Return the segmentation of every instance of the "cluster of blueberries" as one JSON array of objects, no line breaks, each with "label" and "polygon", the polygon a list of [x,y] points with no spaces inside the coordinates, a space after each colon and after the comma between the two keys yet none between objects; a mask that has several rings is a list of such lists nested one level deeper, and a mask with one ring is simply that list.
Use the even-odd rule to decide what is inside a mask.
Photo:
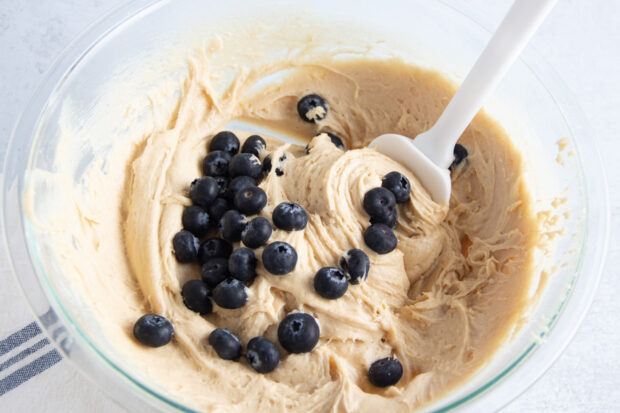
[{"label": "cluster of blueberries", "polygon": [[[320,334],[320,328],[315,318],[309,314],[301,312],[295,312],[287,315],[280,323],[277,330],[278,341],[283,348],[290,353],[296,354],[310,352],[318,342]],[[274,370],[279,365],[280,357],[277,347],[265,337],[258,336],[249,340],[245,353],[245,357],[248,363],[256,372],[265,374]],[[227,329],[217,328],[210,333],[208,341],[220,358],[227,360],[238,360],[242,353],[242,345],[238,337]]]},{"label": "cluster of blueberries", "polygon": [[[209,152],[202,163],[204,177],[194,180],[190,186],[189,195],[194,204],[184,210],[182,219],[183,229],[174,236],[172,243],[178,262],[192,262],[197,260],[201,266],[201,280],[191,280],[182,287],[183,300],[189,308],[202,314],[211,313],[212,307],[208,294],[222,308],[232,309],[242,307],[247,301],[246,284],[255,279],[257,258],[253,250],[266,245],[272,235],[272,224],[264,217],[246,218],[260,212],[267,203],[267,194],[257,185],[263,174],[263,168],[258,155],[267,148],[264,139],[257,135],[249,137],[240,149],[239,140],[233,132],[224,131],[215,135],[208,145]],[[297,262],[297,253],[291,245],[285,242],[278,241],[265,246],[262,255],[263,266],[272,274],[283,275],[293,270]],[[287,231],[300,230],[306,226],[308,218],[304,209],[297,204],[286,202],[278,205],[273,211],[272,220],[276,227]],[[212,228],[217,226],[220,237],[207,238],[201,245],[199,240]],[[232,244],[240,241],[246,246],[233,250]]]},{"label": "cluster of blueberries", "polygon": [[370,190],[364,195],[363,204],[364,209],[370,217],[370,226],[364,231],[364,239],[368,247],[379,254],[385,254],[391,252],[397,245],[397,239],[393,232],[397,222],[397,213],[396,204],[405,202],[409,199],[411,188],[409,180],[399,172],[394,171],[387,174],[382,180],[382,186]]},{"label": "cluster of blueberries", "polygon": [[[365,194],[363,202],[364,209],[370,216],[370,225],[364,233],[364,241],[369,248],[380,254],[385,254],[393,250],[397,244],[397,239],[392,230],[396,225],[397,218],[396,203],[401,203],[407,201],[410,195],[410,184],[407,178],[398,172],[393,171],[386,175],[382,181],[382,187],[372,189]],[[333,299],[341,297],[346,293],[349,283],[358,284],[366,280],[370,267],[369,259],[366,253],[359,249],[351,249],[343,254],[339,261],[340,268],[334,267],[324,267],[317,272],[314,279],[314,290],[324,298]]]},{"label": "cluster of blueberries", "polygon": [[[366,193],[363,200],[363,207],[370,217],[371,226],[368,227],[364,233],[364,240],[368,247],[379,254],[385,254],[391,252],[397,245],[397,239],[392,230],[396,226],[397,220],[397,213],[396,204],[405,202],[410,198],[411,188],[409,180],[399,172],[393,171],[384,176],[381,187],[373,188]],[[462,144],[456,144],[454,150],[454,159],[449,170],[453,170],[467,158],[468,154],[467,150]]]},{"label": "cluster of blueberries", "polygon": [[[201,280],[190,280],[183,285],[181,293],[185,304],[189,309],[203,315],[212,313],[211,297],[221,308],[232,309],[243,307],[248,299],[246,287],[256,276],[257,257],[253,250],[266,245],[261,256],[263,267],[273,275],[285,275],[294,270],[298,259],[296,251],[290,244],[280,241],[268,243],[272,233],[272,224],[265,217],[246,218],[259,213],[267,205],[267,195],[258,185],[260,179],[273,168],[271,155],[264,156],[262,164],[259,157],[266,149],[266,141],[256,134],[247,138],[241,148],[239,140],[233,132],[223,131],[213,137],[208,146],[208,153],[201,165],[205,176],[192,181],[188,194],[194,205],[185,208],[182,217],[183,229],[173,237],[174,254],[180,263],[198,262],[201,266]],[[408,179],[398,172],[390,172],[383,178],[381,187],[371,189],[364,195],[363,206],[370,217],[370,225],[364,233],[364,241],[369,248],[380,254],[390,253],[397,246],[397,239],[393,232],[397,219],[396,204],[409,200],[411,188]],[[319,269],[314,278],[314,289],[321,297],[335,299],[345,295],[349,284],[359,284],[367,279],[371,263],[366,253],[360,249],[351,249],[340,256],[339,267],[326,267]],[[277,334],[280,345],[290,353],[302,353],[311,351],[319,341],[320,329],[314,317],[304,312],[292,312],[279,323]],[[134,324],[134,335],[142,344],[157,347],[167,344],[174,335],[173,325],[164,316],[147,313]],[[279,363],[280,357],[277,347],[267,338],[259,336],[248,341],[245,352],[246,361],[258,373],[272,372]],[[288,231],[303,230],[308,222],[308,214],[299,204],[284,202],[275,207],[272,214],[273,226]],[[369,380],[374,386],[385,387],[396,384],[403,375],[402,364],[395,357],[387,357],[373,362],[368,371]],[[242,343],[235,334],[224,328],[215,328],[207,340],[221,359],[238,360],[242,354]],[[300,99],[296,107],[301,118],[308,123],[323,120],[330,110],[327,102],[320,95],[310,94]],[[465,148],[457,144],[452,168],[468,156]],[[340,149],[345,149],[342,139],[335,134],[327,132],[333,144]],[[213,228],[217,228],[220,236],[199,241]],[[241,241],[245,246],[233,250],[233,243]],[[276,166],[276,176],[283,176],[283,170]]]},{"label": "cluster of blueberries", "polygon": [[[215,135],[208,145],[209,152],[202,164],[205,177],[193,180],[188,193],[193,204],[185,209],[182,217],[183,229],[173,237],[173,246],[176,258],[181,263],[198,261],[201,266],[201,280],[189,280],[183,285],[181,293],[184,303],[189,309],[202,315],[211,313],[213,309],[211,298],[222,308],[232,309],[242,307],[247,300],[246,284],[255,279],[257,258],[253,250],[267,244],[272,233],[271,223],[266,218],[256,217],[248,221],[246,216],[258,214],[267,204],[267,195],[257,185],[264,171],[269,172],[271,168],[266,161],[264,168],[259,159],[260,153],[266,149],[266,142],[258,135],[249,136],[240,149],[239,139],[231,132],[225,131]],[[292,353],[310,352],[318,341],[320,333],[317,321],[311,315],[303,313],[290,313],[279,325],[278,336],[281,347]],[[134,327],[134,336],[144,344],[157,347],[167,344],[173,337],[173,325],[164,317],[152,313],[139,318]],[[265,246],[261,257],[265,269],[275,275],[285,275],[293,270],[297,262],[297,253],[291,245],[285,242],[278,241]],[[245,355],[250,366],[259,373],[269,373],[279,364],[279,354],[275,345],[264,337],[255,337],[248,342]],[[302,206],[285,201],[274,208],[272,219],[274,226],[285,231],[303,230],[307,225],[308,217]],[[209,342],[221,359],[236,360],[241,356],[241,341],[228,329],[218,328],[209,335]],[[220,237],[209,237],[200,244],[200,239],[217,225]],[[233,250],[233,243],[240,241],[246,246]]]}]

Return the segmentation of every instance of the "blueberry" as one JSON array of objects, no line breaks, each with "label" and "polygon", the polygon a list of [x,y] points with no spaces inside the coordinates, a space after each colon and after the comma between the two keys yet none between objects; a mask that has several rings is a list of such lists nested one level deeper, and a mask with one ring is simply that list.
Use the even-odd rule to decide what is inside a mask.
[{"label": "blueberry", "polygon": [[200,273],[202,280],[206,283],[208,287],[213,288],[215,287],[229,277],[228,264],[228,260],[225,258],[213,258],[202,264]]},{"label": "blueberry", "polygon": [[246,282],[246,281],[250,281],[255,278],[256,274],[256,269],[255,271],[257,260],[254,251],[243,247],[235,250],[228,259],[228,270],[232,277],[238,280]]},{"label": "blueberry", "polygon": [[265,338],[259,336],[251,339],[248,343],[246,350],[246,358],[249,364],[256,372],[264,374],[271,372],[278,366],[280,358],[277,348],[272,342]]},{"label": "blueberry", "polygon": [[191,183],[189,193],[190,198],[194,204],[207,207],[216,199],[219,191],[219,186],[217,181],[212,177],[201,177],[203,178],[196,179]]},{"label": "blueberry", "polygon": [[306,313],[296,312],[287,315],[280,323],[277,331],[278,335],[278,339],[283,348],[292,353],[304,353],[309,352],[315,347],[318,342],[320,334],[320,329],[318,324],[314,317]]},{"label": "blueberry", "polygon": [[208,147],[209,152],[218,151],[223,151],[228,153],[232,155],[236,154],[239,150],[240,145],[239,140],[235,134],[229,131],[223,131],[216,134],[211,140]]},{"label": "blueberry", "polygon": [[215,226],[219,225],[219,223],[222,217],[227,211],[231,209],[229,202],[223,198],[219,197],[214,200],[214,202],[209,206],[208,210],[210,221],[211,226]]},{"label": "blueberry", "polygon": [[216,328],[209,335],[208,341],[220,358],[227,360],[236,360],[241,356],[242,346],[240,341],[237,336],[227,329],[221,328]]},{"label": "blueberry", "polygon": [[274,224],[277,228],[289,231],[297,230],[301,230],[306,227],[308,220],[308,216],[305,210],[298,204],[290,202],[283,202],[276,206],[273,211],[272,218]]},{"label": "blueberry", "polygon": [[199,239],[190,232],[186,230],[181,230],[174,236],[173,241],[173,247],[174,251],[177,261],[184,263],[190,262],[196,259],[199,246]]},{"label": "blueberry", "polygon": [[152,347],[160,347],[169,343],[173,337],[174,333],[174,329],[170,321],[161,315],[151,314],[146,314],[139,318],[134,325],[133,333],[135,337],[141,344]]},{"label": "blueberry", "polygon": [[324,98],[316,94],[311,94],[303,97],[297,102],[297,111],[302,120],[310,123],[322,120],[326,117],[329,110],[328,105]]},{"label": "blueberry", "polygon": [[373,218],[384,220],[388,218],[394,211],[396,202],[394,195],[390,190],[381,187],[370,189],[364,196],[363,203],[364,210]]},{"label": "blueberry", "polygon": [[261,152],[266,149],[266,142],[261,136],[257,135],[250,135],[245,141],[240,152],[245,153],[249,153],[255,155],[256,157],[260,157]]},{"label": "blueberry", "polygon": [[298,257],[294,248],[288,243],[280,241],[277,241],[270,244],[263,250],[262,259],[263,264],[266,270],[272,274],[277,275],[284,275],[292,271],[296,265]]},{"label": "blueberry", "polygon": [[340,258],[339,263],[340,266],[347,276],[351,284],[358,284],[365,281],[368,277],[370,266],[369,258],[365,252],[359,249],[351,249],[343,254]]},{"label": "blueberry", "polygon": [[221,197],[225,195],[228,189],[228,187],[230,182],[230,178],[226,176],[214,176],[216,177],[212,177],[216,180],[218,187],[218,197]]},{"label": "blueberry", "polygon": [[346,150],[343,140],[337,135],[333,133],[329,132],[324,132],[329,136],[331,141],[337,148],[342,150]]},{"label": "blueberry", "polygon": [[242,232],[241,237],[242,242],[249,248],[255,249],[264,245],[267,243],[272,233],[271,223],[265,217],[256,217],[246,224]]},{"label": "blueberry", "polygon": [[203,237],[208,232],[209,226],[209,215],[202,207],[195,205],[185,208],[182,215],[182,220],[183,228],[189,231],[198,237]]},{"label": "blueberry", "polygon": [[287,158],[286,154],[282,154],[284,155],[281,155],[279,159],[278,158],[277,166],[275,169],[275,174],[278,176],[283,176],[284,174],[284,172],[283,165]]},{"label": "blueberry", "polygon": [[373,224],[365,230],[363,237],[366,245],[374,251],[380,254],[385,254],[390,252],[397,246],[397,239],[390,227],[383,224]]},{"label": "blueberry", "polygon": [[254,178],[247,176],[238,176],[231,181],[226,194],[227,199],[234,201],[234,196],[235,198],[236,193],[242,189],[253,186],[256,186],[257,182]]},{"label": "blueberry", "polygon": [[228,259],[232,251],[232,245],[228,242],[220,238],[214,238],[207,238],[199,247],[197,256],[199,264],[204,264],[210,260],[214,258],[221,258]]},{"label": "blueberry", "polygon": [[229,163],[231,159],[231,155],[227,152],[221,151],[212,151],[204,158],[202,166],[204,174],[208,176],[223,176],[228,174]]},{"label": "blueberry", "polygon": [[230,242],[239,242],[241,239],[241,234],[244,227],[246,223],[246,217],[241,214],[236,210],[229,210],[224,214],[220,220],[219,229],[221,234],[224,239]]},{"label": "blueberry", "polygon": [[262,175],[262,166],[260,160],[255,155],[248,153],[239,153],[232,157],[229,164],[229,175],[234,178],[240,176],[248,176],[257,179]]},{"label": "blueberry", "polygon": [[467,150],[463,145],[457,143],[454,148],[453,152],[454,156],[454,160],[450,166],[450,170],[457,166],[464,160],[466,159],[468,155],[468,151]]},{"label": "blueberry", "polygon": [[399,381],[403,373],[403,368],[400,362],[396,358],[390,357],[386,357],[372,363],[368,371],[368,378],[373,385],[379,387],[386,387],[394,385]]},{"label": "blueberry", "polygon": [[370,218],[370,223],[373,224],[382,224],[386,225],[392,229],[396,227],[397,221],[397,210],[394,208],[393,210],[389,212],[388,216],[382,217],[381,218],[373,217]]},{"label": "blueberry", "polygon": [[411,188],[409,180],[405,176],[398,172],[394,171],[389,173],[383,178],[382,183],[382,187],[387,189],[392,192],[395,197],[396,203],[402,203],[408,200],[410,196]]},{"label": "blueberry", "polygon": [[323,267],[315,275],[313,284],[316,292],[321,296],[328,299],[336,299],[342,297],[346,292],[348,288],[348,282],[347,277],[343,271],[335,267]]},{"label": "blueberry", "polygon": [[200,280],[188,280],[183,286],[181,292],[185,306],[189,309],[202,315],[207,314],[212,312],[212,304],[209,297],[210,291],[206,283]]},{"label": "blueberry", "polygon": [[242,282],[233,278],[229,278],[219,283],[213,290],[213,300],[221,307],[227,309],[234,309],[242,307],[246,302],[248,297],[247,296],[246,288]]},{"label": "blueberry", "polygon": [[262,167],[263,173],[267,174],[271,171],[272,167],[272,164],[271,155],[267,155],[263,160]]},{"label": "blueberry", "polygon": [[235,193],[234,203],[236,208],[242,213],[248,215],[253,215],[258,213],[267,205],[267,195],[260,187],[247,187]]}]

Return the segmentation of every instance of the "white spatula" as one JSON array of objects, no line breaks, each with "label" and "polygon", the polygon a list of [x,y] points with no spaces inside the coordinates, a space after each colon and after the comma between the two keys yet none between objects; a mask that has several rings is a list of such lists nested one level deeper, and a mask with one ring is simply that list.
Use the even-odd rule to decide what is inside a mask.
[{"label": "white spatula", "polygon": [[521,52],[531,37],[558,0],[516,0],[493,36],[456,93],[432,128],[412,139],[398,134],[385,134],[378,137],[371,142],[370,146],[408,167],[418,178],[431,195],[435,202],[444,203],[449,201],[451,189],[451,180],[448,168],[453,160],[453,149],[458,139],[481,107],[486,98],[494,89]]}]

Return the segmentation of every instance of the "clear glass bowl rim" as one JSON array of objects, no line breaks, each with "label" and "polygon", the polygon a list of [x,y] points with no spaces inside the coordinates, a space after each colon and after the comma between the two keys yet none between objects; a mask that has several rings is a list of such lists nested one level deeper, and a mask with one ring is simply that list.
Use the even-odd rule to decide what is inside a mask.
[{"label": "clear glass bowl rim", "polygon": [[[120,6],[90,26],[67,47],[44,76],[38,87],[18,118],[10,138],[5,164],[2,194],[3,218],[3,234],[13,274],[38,322],[61,352],[70,360],[75,361],[63,351],[36,313],[34,300],[42,296],[29,292],[24,281],[16,274],[25,273],[35,276],[37,280],[32,280],[41,290],[73,338],[99,363],[112,368],[123,378],[133,384],[134,389],[149,395],[158,402],[180,411],[193,412],[195,411],[155,391],[107,358],[81,331],[72,321],[52,291],[44,273],[36,266],[32,251],[25,236],[15,240],[6,228],[10,218],[17,218],[22,234],[26,232],[21,201],[24,175],[17,173],[22,161],[27,162],[31,145],[42,114],[65,79],[97,43],[130,19],[170,0],[140,0]],[[583,172],[587,197],[600,200],[594,208],[588,199],[586,234],[578,268],[567,294],[550,321],[545,334],[531,344],[518,358],[495,377],[467,395],[437,411],[447,411],[457,408],[494,410],[503,407],[533,384],[554,362],[571,340],[586,314],[597,288],[605,261],[609,239],[610,210],[606,176],[594,138],[579,148],[578,155],[582,165],[588,165],[587,173]],[[573,136],[591,135],[586,119],[575,99],[556,73],[536,50],[534,45],[529,44],[520,58],[537,76],[560,110]],[[443,5],[450,8],[488,32],[493,25],[483,14],[475,10],[463,0],[448,1],[440,0]],[[525,377],[514,374],[526,358],[539,367]],[[20,254],[30,257],[26,272],[14,258]],[[580,274],[588,270],[596,276],[590,276],[589,283],[584,283]],[[97,383],[88,371],[75,362],[73,366]],[[9,216],[9,211],[17,207],[20,213]],[[8,188],[16,186],[19,190],[9,193]],[[585,255],[585,247],[591,252]]]}]

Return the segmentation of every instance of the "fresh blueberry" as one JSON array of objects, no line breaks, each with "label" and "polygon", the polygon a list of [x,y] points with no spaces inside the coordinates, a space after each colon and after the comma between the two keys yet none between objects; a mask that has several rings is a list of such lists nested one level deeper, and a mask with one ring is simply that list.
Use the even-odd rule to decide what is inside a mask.
[{"label": "fresh blueberry", "polygon": [[204,174],[208,176],[224,176],[228,174],[229,163],[231,159],[231,155],[227,152],[221,151],[212,151],[204,158],[202,166]]},{"label": "fresh blueberry", "polygon": [[210,291],[206,283],[200,280],[194,280],[196,279],[188,281],[183,285],[181,293],[185,306],[189,309],[202,315],[207,314],[212,312],[212,304],[209,297]]},{"label": "fresh blueberry", "polygon": [[365,195],[363,201],[363,207],[370,217],[382,220],[388,219],[393,212],[395,208],[396,201],[394,195],[390,190],[381,187],[370,189]]},{"label": "fresh blueberry", "polygon": [[227,191],[226,196],[229,200],[234,201],[234,196],[235,198],[236,193],[245,188],[253,186],[256,186],[257,182],[254,178],[247,176],[238,176],[231,181]]},{"label": "fresh blueberry", "polygon": [[409,180],[403,175],[396,171],[394,171],[389,173],[383,178],[382,183],[382,187],[387,189],[392,192],[395,197],[396,203],[402,203],[407,201],[410,196],[411,188]]},{"label": "fresh blueberry", "polygon": [[262,166],[259,158],[252,154],[248,153],[240,153],[233,156],[229,164],[229,175],[234,178],[240,176],[248,176],[257,179],[262,175]]},{"label": "fresh blueberry", "polygon": [[239,150],[240,143],[239,140],[235,134],[229,131],[223,131],[216,134],[211,140],[208,147],[209,152],[218,151],[223,151],[228,153],[232,155],[236,154]]},{"label": "fresh blueberry", "polygon": [[231,243],[240,241],[242,231],[247,222],[246,217],[241,214],[236,210],[229,210],[224,214],[220,220],[219,226],[219,230],[223,238]]},{"label": "fresh blueberry", "polygon": [[339,265],[348,277],[350,284],[358,284],[365,281],[368,277],[370,266],[369,258],[365,252],[359,249],[351,249],[343,254],[340,258]]},{"label": "fresh blueberry", "polygon": [[375,217],[371,217],[370,219],[370,223],[373,224],[382,224],[386,225],[392,229],[396,227],[397,221],[397,211],[395,207],[394,209],[389,212],[388,216],[382,217],[381,218]]},{"label": "fresh blueberry", "polygon": [[174,251],[177,261],[184,263],[191,262],[196,259],[199,246],[199,239],[190,232],[186,230],[181,230],[174,236],[173,241],[173,247]]},{"label": "fresh blueberry", "polygon": [[263,160],[262,167],[263,173],[267,174],[271,171],[272,165],[271,155],[267,155]]},{"label": "fresh blueberry", "polygon": [[133,331],[135,337],[141,344],[152,347],[160,347],[170,342],[174,334],[174,329],[170,321],[161,315],[151,314],[146,314],[139,318],[135,323]]},{"label": "fresh blueberry", "polygon": [[228,269],[228,260],[225,258],[213,258],[202,264],[200,273],[202,280],[206,283],[208,287],[213,288],[230,276]]},{"label": "fresh blueberry", "polygon": [[278,339],[283,348],[292,353],[304,353],[309,352],[315,347],[318,342],[320,334],[320,329],[318,324],[314,317],[306,313],[296,312],[287,315],[280,323],[277,331],[278,335]]},{"label": "fresh blueberry", "polygon": [[264,248],[262,255],[262,261],[266,270],[272,274],[277,275],[284,275],[292,271],[296,265],[298,257],[294,248],[288,243],[280,241],[276,241]]},{"label": "fresh blueberry", "polygon": [[205,240],[200,246],[198,250],[198,256],[197,254],[198,261],[201,265],[205,263],[214,258],[221,258],[228,259],[232,251],[232,245],[228,242],[223,239],[213,237]]},{"label": "fresh blueberry", "polygon": [[386,387],[394,385],[399,381],[403,373],[403,368],[400,362],[396,358],[390,357],[386,357],[372,363],[368,371],[368,378],[373,385],[379,387]]},{"label": "fresh blueberry", "polygon": [[260,187],[247,187],[235,193],[234,203],[236,208],[242,213],[248,215],[253,215],[258,213],[267,205],[267,195]]},{"label": "fresh blueberry", "polygon": [[209,335],[208,341],[220,358],[227,360],[236,360],[241,356],[242,346],[240,341],[237,336],[227,329],[221,328],[216,328]]},{"label": "fresh blueberry", "polygon": [[242,147],[241,152],[244,153],[249,153],[255,155],[256,157],[260,157],[261,152],[266,149],[266,142],[261,136],[257,135],[252,135],[246,139]]},{"label": "fresh blueberry", "polygon": [[450,169],[454,169],[454,167],[458,166],[461,162],[467,158],[468,154],[468,152],[466,148],[462,145],[457,143],[454,148],[453,152],[454,156],[454,159],[451,165],[450,164]]},{"label": "fresh blueberry", "polygon": [[249,364],[256,372],[264,374],[271,372],[278,366],[280,358],[277,348],[272,342],[265,338],[259,336],[251,339],[248,343],[246,350],[246,358]]},{"label": "fresh blueberry", "polygon": [[249,248],[255,249],[264,245],[267,243],[272,233],[271,223],[265,217],[256,217],[247,223],[242,232],[241,237],[242,242]]},{"label": "fresh blueberry", "polygon": [[397,239],[391,228],[383,224],[373,224],[366,229],[363,236],[366,245],[374,251],[380,254],[385,254],[390,252],[397,246]]},{"label": "fresh blueberry", "polygon": [[221,197],[225,195],[228,189],[228,187],[230,182],[230,178],[226,176],[215,176],[217,177],[213,177],[216,181],[218,185],[218,197]]},{"label": "fresh blueberry", "polygon": [[298,204],[290,202],[282,202],[273,209],[272,218],[273,222],[276,227],[287,231],[300,230],[304,229],[306,227],[308,220],[308,216],[305,210]]},{"label": "fresh blueberry", "polygon": [[241,281],[233,278],[229,278],[219,283],[213,290],[213,300],[221,307],[227,309],[234,309],[242,307],[246,302],[248,297],[245,286]]},{"label": "fresh blueberry", "polygon": [[219,186],[217,181],[212,177],[202,177],[193,181],[190,186],[189,195],[194,204],[204,207],[211,205],[218,195],[219,191]]},{"label": "fresh blueberry", "polygon": [[210,220],[210,225],[216,227],[218,226],[220,221],[222,217],[227,211],[231,209],[231,207],[227,199],[221,197],[217,197],[208,209]]},{"label": "fresh blueberry", "polygon": [[203,237],[208,232],[209,226],[209,215],[202,207],[195,205],[185,208],[182,215],[182,220],[183,228],[189,231],[198,237]]},{"label": "fresh blueberry", "polygon": [[335,267],[323,267],[315,275],[313,284],[316,292],[321,296],[328,299],[336,299],[342,297],[346,292],[348,288],[348,282],[347,277],[343,271]]},{"label": "fresh blueberry", "polygon": [[344,150],[346,149],[343,141],[339,136],[333,133],[329,132],[324,132],[329,136],[332,143],[339,149]]},{"label": "fresh blueberry", "polygon": [[243,247],[235,250],[228,259],[228,270],[232,277],[243,282],[250,281],[255,278],[256,274],[256,269],[255,271],[257,260],[254,251]]},{"label": "fresh blueberry", "polygon": [[283,176],[284,174],[284,169],[283,165],[287,158],[286,154],[282,154],[278,160],[277,165],[275,169],[275,174],[278,176]]},{"label": "fresh blueberry", "polygon": [[326,117],[329,110],[328,105],[324,98],[316,94],[311,94],[303,97],[298,101],[297,110],[299,115],[303,121],[311,123],[322,120]]}]

